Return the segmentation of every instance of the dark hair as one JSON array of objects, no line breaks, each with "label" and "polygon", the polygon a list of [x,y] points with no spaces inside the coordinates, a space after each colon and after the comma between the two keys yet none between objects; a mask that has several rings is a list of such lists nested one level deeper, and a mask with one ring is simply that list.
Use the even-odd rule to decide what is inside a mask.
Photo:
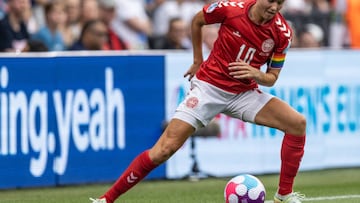
[{"label": "dark hair", "polygon": [[179,17],[174,17],[170,19],[169,22],[169,27],[175,22],[180,21],[184,20],[183,19]]},{"label": "dark hair", "polygon": [[95,20],[90,20],[86,22],[85,23],[82,28],[80,35],[80,40],[81,42],[86,32],[90,30],[93,26],[94,25],[98,23],[104,23],[99,19],[93,19]]},{"label": "dark hair", "polygon": [[48,48],[47,47],[42,41],[38,40],[30,39],[30,41],[29,39],[27,43],[29,50],[27,51],[32,52],[44,52],[48,51]]}]

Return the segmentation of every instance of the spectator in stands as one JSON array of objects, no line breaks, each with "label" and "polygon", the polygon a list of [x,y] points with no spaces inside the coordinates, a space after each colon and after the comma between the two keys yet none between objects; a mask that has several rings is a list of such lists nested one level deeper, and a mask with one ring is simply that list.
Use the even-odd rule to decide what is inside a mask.
[{"label": "spectator in stands", "polygon": [[178,17],[177,17],[170,19],[169,25],[169,29],[166,35],[162,36],[155,37],[151,39],[149,44],[151,49],[188,49],[191,48],[186,46],[188,40],[189,41],[187,33],[187,26],[185,22],[185,21]]},{"label": "spectator in stands", "polygon": [[3,18],[5,14],[6,8],[5,0],[0,0],[0,19],[2,19]]},{"label": "spectator in stands", "polygon": [[308,23],[312,23],[319,26],[322,30],[323,34],[323,37],[321,45],[324,46],[329,46],[329,32],[331,16],[331,9],[330,4],[328,0],[313,0],[311,14],[311,21]]},{"label": "spectator in stands", "polygon": [[359,27],[360,19],[360,1],[358,0],[347,0],[347,11],[346,18],[349,31],[350,39],[350,44],[352,48],[359,49],[360,47],[360,25]]},{"label": "spectator in stands", "polygon": [[286,1],[284,2],[284,6],[282,12],[292,15],[299,14],[305,15],[310,13],[310,1],[304,0],[292,0],[290,1]]},{"label": "spectator in stands", "polygon": [[80,0],[64,0],[67,14],[67,20],[68,24],[75,24],[79,22],[80,20]]},{"label": "spectator in stands", "polygon": [[0,22],[0,51],[22,51],[26,44],[29,38],[29,34],[26,25],[24,21],[24,11],[29,0],[8,0],[7,4],[8,8],[8,11],[4,18]]},{"label": "spectator in stands", "polygon": [[25,8],[23,11],[24,21],[27,27],[27,29],[30,35],[38,31],[40,27],[44,25],[45,24],[40,24],[40,23],[34,14],[33,6],[32,5],[30,1],[26,1]]},{"label": "spectator in stands", "polygon": [[151,22],[146,12],[145,7],[146,9],[146,4],[145,0],[116,0],[116,16],[112,24],[113,29],[119,37],[128,43],[129,49],[148,49],[148,37],[152,35],[152,29]]},{"label": "spectator in stands", "polygon": [[46,25],[45,12],[45,5],[52,1],[53,0],[32,0],[31,13],[33,14],[31,14],[36,22],[36,27],[33,26],[35,25],[31,25],[32,28],[28,28],[30,33],[32,34],[36,32],[42,27]]},{"label": "spectator in stands", "polygon": [[66,22],[60,29],[62,29],[63,37],[65,44],[68,46],[72,45],[75,41],[79,38],[81,29],[80,20],[80,0],[65,0],[64,2],[66,9],[66,11],[65,9],[67,15]]},{"label": "spectator in stands", "polygon": [[158,6],[158,8],[154,11],[153,16],[152,23],[153,21],[154,36],[161,36],[167,33],[170,20],[175,17],[179,17],[183,19],[187,25],[188,26],[190,32],[190,30],[189,26],[193,17],[198,11],[202,9],[203,4],[200,2],[195,2],[188,0],[175,0],[171,1],[166,1],[162,4]]},{"label": "spectator in stands", "polygon": [[38,32],[31,36],[32,39],[39,40],[43,42],[47,47],[49,51],[61,51],[66,50],[66,45],[63,39],[62,33],[60,29],[60,25],[61,25],[65,22],[66,18],[65,8],[63,3],[64,2],[55,0],[50,2],[45,5],[45,13],[46,25],[41,28]]},{"label": "spectator in stands", "polygon": [[22,51],[25,52],[47,52],[48,50],[47,46],[42,42],[43,41],[30,39],[27,42],[27,43],[25,47]]},{"label": "spectator in stands", "polygon": [[156,9],[167,0],[148,0],[146,6],[146,11],[148,15],[148,17],[149,15],[151,19],[153,18],[153,14]]},{"label": "spectator in stands", "polygon": [[330,11],[331,11],[329,2],[326,0],[292,0],[290,1],[285,1],[284,10],[283,14],[286,19],[292,22],[294,27],[297,32],[301,32],[304,28],[303,25],[310,23],[320,26],[324,34],[323,39],[323,45],[328,47],[328,40],[329,36],[328,36],[330,21]]},{"label": "spectator in stands", "polygon": [[115,13],[116,5],[115,0],[98,0],[100,11],[100,19],[104,22],[107,27],[108,31],[108,34],[107,41],[104,48],[106,50],[124,50],[128,49],[128,45],[114,32],[111,26],[111,24],[115,17]]},{"label": "spectator in stands", "polygon": [[[83,27],[86,22],[94,20],[99,19],[99,8],[98,1],[96,0],[78,0],[78,2],[75,0],[67,0],[67,6],[72,6],[71,11],[73,16],[71,18],[69,23],[68,21],[68,26],[71,26],[73,41],[75,41],[79,39],[81,33],[80,33]],[[78,19],[76,19],[76,9],[80,10],[79,11],[78,15],[79,13]],[[78,8],[76,7],[79,6]]]},{"label": "spectator in stands", "polygon": [[99,18],[99,5],[97,0],[81,0],[80,9],[80,21],[83,25],[87,22],[91,20],[95,20]]},{"label": "spectator in stands", "polygon": [[80,37],[78,41],[73,44],[69,50],[103,50],[106,43],[108,34],[106,25],[100,20],[98,19],[96,20],[91,20],[85,23],[82,29]]},{"label": "spectator in stands", "polygon": [[331,2],[332,12],[330,25],[329,32],[329,46],[332,48],[341,48],[349,46],[349,38],[346,23],[345,17],[346,9],[346,4],[347,0],[332,0]]},{"label": "spectator in stands", "polygon": [[318,48],[323,46],[324,35],[323,31],[320,26],[317,25],[312,23],[311,23],[304,25],[304,26],[303,30],[299,33],[299,47],[302,48]]}]

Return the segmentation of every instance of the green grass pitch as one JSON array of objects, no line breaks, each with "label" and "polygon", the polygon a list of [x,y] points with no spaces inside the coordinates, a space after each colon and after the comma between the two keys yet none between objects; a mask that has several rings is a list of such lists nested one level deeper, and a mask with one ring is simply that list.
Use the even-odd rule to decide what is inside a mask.
[{"label": "green grass pitch", "polygon": [[[223,192],[225,184],[231,178],[209,178],[194,182],[186,180],[144,181],[139,184],[116,201],[120,203],[224,203]],[[360,168],[353,168],[349,169],[337,169],[301,172],[297,175],[295,186],[295,190],[306,194],[307,198],[304,202],[325,203],[360,203]],[[93,184],[91,185],[65,186],[61,187],[49,188],[14,189],[8,190],[0,190],[0,203],[89,203],[88,197],[97,197],[107,190],[110,184]],[[278,175],[256,175],[264,184],[267,190],[266,203],[270,202],[276,189]]]}]

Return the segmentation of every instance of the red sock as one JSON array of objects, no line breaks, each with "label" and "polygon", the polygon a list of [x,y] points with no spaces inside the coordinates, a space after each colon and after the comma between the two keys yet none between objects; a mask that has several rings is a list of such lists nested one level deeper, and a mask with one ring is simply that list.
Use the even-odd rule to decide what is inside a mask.
[{"label": "red sock", "polygon": [[113,203],[120,195],[124,193],[139,182],[146,176],[155,168],[159,165],[154,164],[149,157],[149,152],[150,151],[146,150],[135,158],[124,172],[107,192],[101,197],[105,197],[107,201],[107,203]]},{"label": "red sock", "polygon": [[294,180],[299,168],[301,160],[304,154],[305,136],[296,136],[288,134],[285,134],[282,144],[281,153],[281,158],[282,162],[281,165],[280,178],[278,194],[283,195],[287,195],[293,191],[293,186]]}]

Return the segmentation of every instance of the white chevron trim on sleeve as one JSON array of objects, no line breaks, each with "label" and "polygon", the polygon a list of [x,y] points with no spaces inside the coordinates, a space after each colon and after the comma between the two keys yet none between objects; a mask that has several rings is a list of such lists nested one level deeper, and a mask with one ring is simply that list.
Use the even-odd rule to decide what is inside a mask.
[{"label": "white chevron trim on sleeve", "polygon": [[282,31],[284,35],[284,36],[289,37],[291,36],[291,31],[283,21],[279,18],[275,21],[276,26],[277,24],[281,32]]}]

